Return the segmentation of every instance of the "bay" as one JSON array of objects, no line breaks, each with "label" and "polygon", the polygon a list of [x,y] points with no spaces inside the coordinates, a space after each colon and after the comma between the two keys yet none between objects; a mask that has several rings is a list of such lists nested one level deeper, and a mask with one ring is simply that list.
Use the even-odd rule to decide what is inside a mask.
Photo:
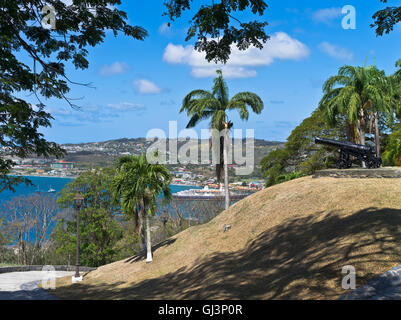
[{"label": "bay", "polygon": [[[16,187],[15,186],[16,192],[8,191],[4,191],[0,193],[0,203],[5,201],[10,200],[14,197],[22,196],[32,194],[39,191],[42,192],[46,192],[50,189],[55,189],[55,194],[61,191],[69,182],[73,181],[73,178],[46,177],[32,176],[26,176],[33,184],[33,186],[26,186],[25,184],[21,184]],[[194,189],[199,189],[199,187],[192,186],[174,185],[170,186],[172,193],[175,193],[183,190]]]},{"label": "bay", "polygon": [[[50,194],[56,195],[69,183],[75,179],[73,178],[45,177],[32,176],[26,176],[32,182],[33,186],[28,186],[23,183],[16,186],[15,188],[15,192],[10,191],[6,191],[0,192],[0,205],[5,202],[17,197],[23,196],[27,196],[34,193],[38,192],[42,192],[46,194],[51,189],[56,190]],[[200,189],[200,187],[192,186],[174,185],[170,185],[172,193],[175,193],[183,190],[194,189]],[[50,234],[56,223],[52,223],[48,233]]]}]

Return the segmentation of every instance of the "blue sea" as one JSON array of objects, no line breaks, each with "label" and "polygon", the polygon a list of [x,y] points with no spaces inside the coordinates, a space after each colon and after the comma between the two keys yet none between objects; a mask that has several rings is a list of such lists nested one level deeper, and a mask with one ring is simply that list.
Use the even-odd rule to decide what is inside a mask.
[{"label": "blue sea", "polygon": [[[54,189],[56,193],[51,193],[57,195],[69,182],[73,181],[73,178],[44,177],[28,176],[29,180],[33,183],[33,186],[27,186],[23,183],[15,187],[16,192],[6,191],[0,192],[0,205],[6,201],[11,200],[15,197],[23,196],[35,193],[36,192],[46,192],[50,189]],[[175,193],[183,190],[192,189],[198,189],[200,187],[175,185],[170,186],[172,193]],[[54,227],[56,223],[52,223],[52,225],[49,229],[48,233],[46,239]]]},{"label": "blue sea", "polygon": [[27,186],[23,183],[15,187],[16,192],[8,191],[4,191],[0,193],[0,203],[5,201],[10,200],[14,197],[32,194],[38,191],[47,192],[50,188],[55,189],[57,193],[61,191],[64,187],[67,184],[73,180],[72,178],[45,177],[44,177],[27,176],[27,178],[35,185],[31,186]]},{"label": "blue sea", "polygon": [[[60,192],[65,186],[67,184],[73,180],[73,178],[44,177],[28,176],[29,180],[35,185],[31,186],[26,186],[25,184],[21,184],[16,187],[15,186],[16,192],[4,191],[0,193],[0,203],[11,199],[17,196],[28,195],[39,191],[43,192],[47,192],[51,188],[57,191],[56,193]],[[200,187],[175,185],[171,185],[172,194],[183,190],[192,189],[197,189]]]}]

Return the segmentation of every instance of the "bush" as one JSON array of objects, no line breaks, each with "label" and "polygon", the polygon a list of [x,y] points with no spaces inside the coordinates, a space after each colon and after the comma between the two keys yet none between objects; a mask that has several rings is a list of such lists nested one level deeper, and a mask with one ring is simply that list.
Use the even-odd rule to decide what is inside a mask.
[{"label": "bush", "polygon": [[383,154],[383,164],[386,166],[400,166],[401,164],[401,129],[394,131],[389,137],[389,141]]}]

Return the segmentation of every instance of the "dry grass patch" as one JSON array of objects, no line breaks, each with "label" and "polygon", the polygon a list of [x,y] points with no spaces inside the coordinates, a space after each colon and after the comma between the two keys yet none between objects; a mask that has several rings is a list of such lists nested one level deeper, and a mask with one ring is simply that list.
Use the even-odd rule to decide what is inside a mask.
[{"label": "dry grass patch", "polygon": [[[134,257],[107,265],[89,273],[81,284],[70,285],[71,278],[58,279],[56,294],[59,298],[72,299],[333,299],[344,293],[341,287],[341,268],[346,265],[353,265],[357,272],[357,286],[361,285],[391,268],[401,264],[401,254],[398,248],[401,238],[401,179],[353,179],[317,178],[306,177],[275,186],[257,193],[237,203],[207,224],[192,227],[160,244],[154,252],[154,261],[148,265],[141,257]],[[232,229],[223,234],[223,224],[230,224]]]}]

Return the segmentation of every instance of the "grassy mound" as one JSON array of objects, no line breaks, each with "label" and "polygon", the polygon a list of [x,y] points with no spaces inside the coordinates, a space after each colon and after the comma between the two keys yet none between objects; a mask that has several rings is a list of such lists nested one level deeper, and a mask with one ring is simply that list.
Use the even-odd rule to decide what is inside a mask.
[{"label": "grassy mound", "polygon": [[[353,265],[357,271],[357,287],[401,263],[401,251],[399,247],[401,240],[401,179],[353,179],[317,178],[305,177],[268,188],[237,203],[207,224],[192,227],[160,244],[155,249],[153,262],[147,265],[142,257],[134,257],[104,266],[88,274],[80,284],[71,285],[71,278],[59,279],[55,294],[62,299],[334,299],[346,292],[341,288],[342,266]],[[233,228],[223,233],[223,224],[230,224]]]}]

